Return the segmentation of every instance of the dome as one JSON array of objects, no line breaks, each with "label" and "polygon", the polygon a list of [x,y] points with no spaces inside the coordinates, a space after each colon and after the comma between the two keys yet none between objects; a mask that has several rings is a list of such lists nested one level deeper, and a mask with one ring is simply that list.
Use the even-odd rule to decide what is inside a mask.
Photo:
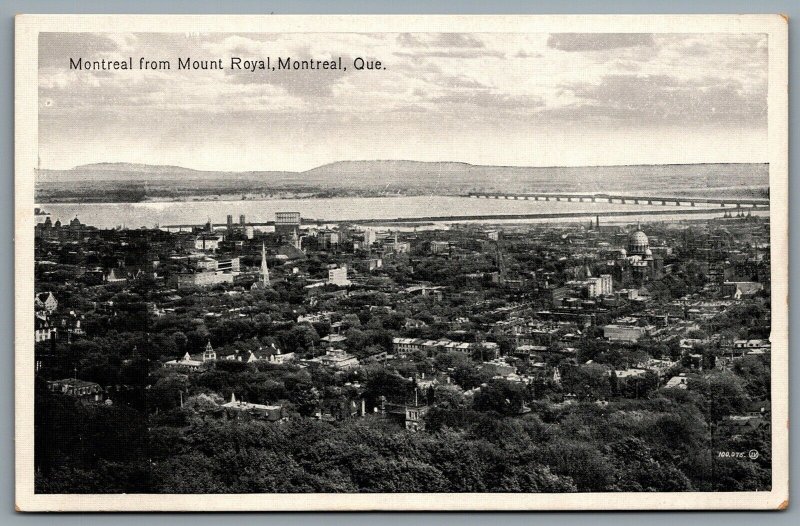
[{"label": "dome", "polygon": [[649,240],[646,234],[642,231],[637,229],[637,230],[631,233],[628,239],[628,255],[644,255],[649,248]]},{"label": "dome", "polygon": [[629,242],[629,245],[649,245],[649,240],[646,234],[642,230],[638,230],[630,234],[628,242]]}]

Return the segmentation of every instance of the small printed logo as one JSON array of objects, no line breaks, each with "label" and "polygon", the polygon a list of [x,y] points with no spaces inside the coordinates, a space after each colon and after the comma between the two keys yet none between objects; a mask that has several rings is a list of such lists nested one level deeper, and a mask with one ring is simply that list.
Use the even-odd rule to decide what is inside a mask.
[{"label": "small printed logo", "polygon": [[748,456],[751,460],[755,460],[759,458],[759,453],[757,450],[753,449],[752,449],[748,452]]}]

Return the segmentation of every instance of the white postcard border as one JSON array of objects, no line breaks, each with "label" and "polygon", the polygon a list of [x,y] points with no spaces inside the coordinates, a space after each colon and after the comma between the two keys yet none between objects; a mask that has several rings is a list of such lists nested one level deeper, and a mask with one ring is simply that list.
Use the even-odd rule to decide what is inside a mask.
[{"label": "white postcard border", "polygon": [[[788,505],[788,44],[788,20],[778,15],[317,15],[17,15],[15,31],[15,376],[16,506],[18,511],[164,511],[465,510],[652,510],[719,509],[785,509]],[[766,492],[604,493],[530,494],[489,493],[295,494],[177,495],[172,494],[110,495],[47,495],[34,493],[34,432],[33,279],[34,257],[34,169],[37,163],[38,93],[38,32],[306,32],[482,32],[486,33],[539,32],[735,33],[754,32],[769,34],[769,85],[768,108],[772,266],[772,491]]]}]

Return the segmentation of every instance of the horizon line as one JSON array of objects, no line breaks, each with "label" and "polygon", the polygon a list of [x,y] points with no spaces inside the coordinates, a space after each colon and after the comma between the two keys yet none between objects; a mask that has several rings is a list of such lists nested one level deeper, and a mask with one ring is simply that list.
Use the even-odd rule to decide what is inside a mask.
[{"label": "horizon line", "polygon": [[259,169],[243,170],[200,169],[174,164],[158,164],[124,161],[102,161],[77,165],[67,168],[47,168],[35,167],[34,171],[70,171],[86,167],[101,165],[129,165],[166,168],[177,168],[196,172],[249,173],[291,173],[300,174],[312,171],[323,167],[341,163],[369,163],[392,162],[405,162],[425,164],[457,164],[475,167],[504,168],[524,168],[541,169],[564,168],[593,168],[645,166],[649,167],[660,166],[692,166],[715,165],[735,165],[752,164],[769,165],[769,161],[735,162],[699,162],[653,163],[603,164],[579,165],[511,165],[475,164],[463,161],[424,161],[409,159],[347,159],[324,163],[304,170]]}]

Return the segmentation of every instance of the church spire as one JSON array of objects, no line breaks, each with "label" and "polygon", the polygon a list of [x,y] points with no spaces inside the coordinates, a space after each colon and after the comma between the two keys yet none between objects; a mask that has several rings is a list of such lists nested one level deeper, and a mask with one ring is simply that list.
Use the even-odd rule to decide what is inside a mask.
[{"label": "church spire", "polygon": [[260,274],[260,280],[263,286],[270,286],[270,280],[268,268],[266,259],[265,248],[264,244],[262,242],[262,256]]}]

